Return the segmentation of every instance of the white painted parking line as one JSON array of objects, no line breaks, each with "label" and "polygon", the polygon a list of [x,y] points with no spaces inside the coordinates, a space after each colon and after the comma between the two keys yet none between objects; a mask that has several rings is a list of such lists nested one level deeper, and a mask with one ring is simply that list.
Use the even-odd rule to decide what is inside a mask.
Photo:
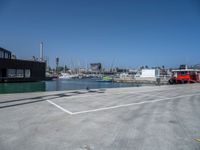
[{"label": "white painted parking line", "polygon": [[119,105],[107,107],[104,107],[96,109],[82,111],[76,112],[72,112],[62,107],[55,103],[50,100],[45,100],[56,107],[70,115],[75,115],[82,114],[86,113],[97,112],[105,110],[116,109],[116,108],[127,107],[131,106],[144,104],[149,103],[153,103],[163,101],[171,100],[184,97],[187,97],[200,95],[200,94],[187,94],[189,95],[184,95],[168,98],[157,99],[155,100],[145,101],[133,103]]},{"label": "white painted parking line", "polygon": [[45,100],[48,102],[61,110],[71,115],[73,114],[73,113],[69,111],[66,109],[65,109],[62,107],[58,105],[50,100]]},{"label": "white painted parking line", "polygon": [[144,104],[147,103],[153,103],[157,102],[170,100],[184,97],[188,97],[198,95],[200,95],[200,94],[192,94],[188,95],[183,95],[170,98],[166,98],[160,99],[149,101],[145,101],[136,103],[132,103],[120,105],[108,107],[105,107],[96,109],[83,111],[77,112],[72,112],[72,115],[75,115],[87,113],[96,112],[106,110],[114,109],[118,108],[131,106]]},{"label": "white painted parking line", "polygon": [[[76,112],[74,113],[66,109],[55,103],[50,100],[45,100],[48,102],[61,110],[71,115],[77,114],[80,112]],[[159,96],[158,96],[158,98],[164,98]],[[147,95],[148,97],[148,94],[144,94]],[[107,106],[106,108],[108,108]],[[92,111],[91,109],[90,111]],[[152,95],[151,94],[151,96],[152,96]],[[48,96],[48,98],[49,98],[49,97]],[[55,96],[55,98],[56,98],[56,97]],[[100,109],[101,109],[101,108],[100,107]],[[103,108],[103,110],[104,110],[104,109]],[[96,110],[95,109],[95,111],[96,111]],[[82,112],[82,111],[81,110],[81,112]],[[84,112],[85,112],[85,111],[84,110]]]}]

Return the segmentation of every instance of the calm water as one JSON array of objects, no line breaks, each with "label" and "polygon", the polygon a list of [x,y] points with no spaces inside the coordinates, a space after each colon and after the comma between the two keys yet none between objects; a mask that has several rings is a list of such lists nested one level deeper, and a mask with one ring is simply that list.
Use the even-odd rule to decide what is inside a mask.
[{"label": "calm water", "polygon": [[48,81],[37,82],[23,83],[0,83],[0,93],[12,93],[27,92],[46,91],[54,91],[71,90],[75,90],[86,89],[86,87],[89,87],[90,89],[109,88],[126,87],[137,86],[141,86],[131,83],[122,83],[104,82],[97,82],[97,79],[75,79],[71,80],[57,79],[58,80]]}]

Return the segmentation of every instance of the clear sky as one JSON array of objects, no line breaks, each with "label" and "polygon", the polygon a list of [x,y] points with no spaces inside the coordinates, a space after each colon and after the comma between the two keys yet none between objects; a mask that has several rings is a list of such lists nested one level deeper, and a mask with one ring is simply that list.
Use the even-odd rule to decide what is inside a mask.
[{"label": "clear sky", "polygon": [[35,56],[39,57],[39,45],[42,40],[44,44],[45,55],[49,60],[51,66],[55,66],[55,58],[59,56],[61,65],[80,65],[84,66],[88,63],[93,62],[102,62],[105,67],[115,66],[124,67],[136,67],[144,65],[153,66],[160,66],[164,65],[168,67],[178,66],[180,64],[193,64],[200,63],[200,0],[0,0],[0,47],[10,50],[20,58],[31,58]]}]

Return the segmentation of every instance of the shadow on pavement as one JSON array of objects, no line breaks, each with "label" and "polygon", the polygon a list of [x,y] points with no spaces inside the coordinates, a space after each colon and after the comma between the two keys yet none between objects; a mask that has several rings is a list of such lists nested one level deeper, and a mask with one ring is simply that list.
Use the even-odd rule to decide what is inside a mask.
[{"label": "shadow on pavement", "polygon": [[[105,89],[101,89],[97,90],[88,90],[85,92],[77,91],[69,92],[65,93],[55,94],[40,96],[33,97],[29,98],[25,98],[21,99],[13,100],[4,101],[0,102],[0,105],[3,104],[7,104],[8,105],[0,106],[0,108],[0,109],[5,108],[17,106],[22,105],[34,103],[43,101],[55,99],[64,97],[68,97],[77,95],[81,94],[94,93],[104,93],[105,91]],[[9,104],[14,102],[20,102],[22,103],[11,104]],[[24,102],[25,101],[27,102]]]}]

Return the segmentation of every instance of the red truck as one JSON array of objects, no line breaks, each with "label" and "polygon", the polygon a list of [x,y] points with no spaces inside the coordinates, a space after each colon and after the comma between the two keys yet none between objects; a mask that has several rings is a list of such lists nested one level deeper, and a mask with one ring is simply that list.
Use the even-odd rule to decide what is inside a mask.
[{"label": "red truck", "polygon": [[187,69],[187,66],[184,67],[184,65],[182,65],[181,64],[180,69],[176,70],[172,70],[172,76],[169,81],[170,84],[175,84],[190,83],[196,83],[200,82],[200,70],[194,69]]}]

